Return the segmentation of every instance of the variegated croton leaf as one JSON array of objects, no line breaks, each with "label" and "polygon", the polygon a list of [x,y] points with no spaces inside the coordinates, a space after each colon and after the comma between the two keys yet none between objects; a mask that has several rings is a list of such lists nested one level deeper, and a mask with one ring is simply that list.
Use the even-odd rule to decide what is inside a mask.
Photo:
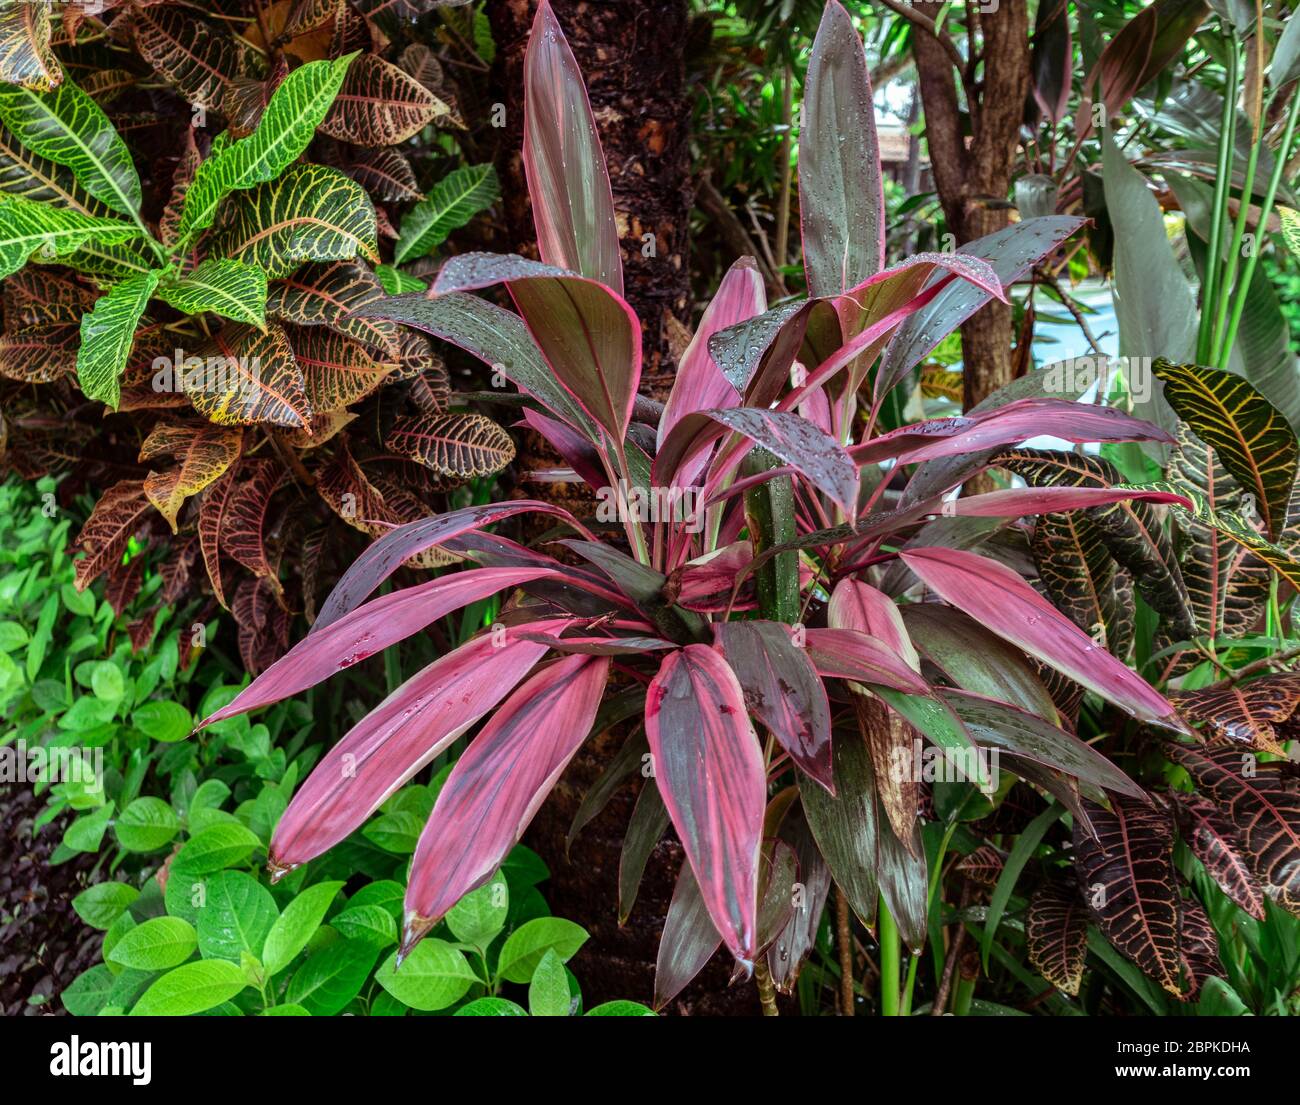
[{"label": "variegated croton leaf", "polygon": [[1077,995],[1085,966],[1087,947],[1088,913],[1074,877],[1058,875],[1048,879],[1035,890],[1028,904],[1025,921],[1026,940],[1030,964],[1048,981],[1067,994]]},{"label": "variegated croton leaf", "polygon": [[401,69],[372,54],[364,54],[354,62],[330,111],[320,126],[322,132],[335,138],[365,147],[383,147],[397,145],[417,134],[437,116],[447,114],[448,107],[416,79]]},{"label": "variegated croton leaf", "polygon": [[76,325],[68,323],[54,323],[9,329],[0,335],[0,376],[21,382],[41,384],[53,382],[74,372],[77,364],[77,352],[80,342],[80,330]]},{"label": "variegated croton leaf", "polygon": [[87,554],[75,562],[75,583],[78,590],[83,590],[99,575],[120,559],[130,539],[145,523],[152,507],[144,491],[143,480],[125,480],[117,483],[101,496],[74,543]]},{"label": "variegated croton leaf", "polygon": [[380,359],[359,342],[324,327],[304,327],[290,326],[285,329],[303,380],[306,397],[313,414],[338,411],[374,392],[397,366],[394,359]]},{"label": "variegated croton leaf", "polygon": [[267,519],[271,498],[288,479],[285,470],[268,459],[260,459],[255,462],[243,462],[223,508],[218,541],[220,552],[234,559],[260,579],[266,580],[274,591],[279,592],[280,586],[268,547]]},{"label": "variegated croton leaf", "polygon": [[52,0],[22,0],[4,4],[0,11],[0,81],[16,84],[39,91],[48,91],[59,85],[64,77],[61,67],[50,47]]},{"label": "variegated croton leaf", "polygon": [[1173,857],[1174,824],[1172,814],[1159,804],[1111,795],[1112,810],[1087,801],[1085,807],[1096,832],[1095,839],[1076,821],[1074,836],[1076,873],[1084,900],[1098,926],[1111,944],[1175,997],[1186,998],[1188,989],[1183,972],[1181,935],[1184,907]]},{"label": "variegated croton leaf", "polygon": [[1230,743],[1280,756],[1286,755],[1282,742],[1296,735],[1282,731],[1300,704],[1300,672],[1283,672],[1264,676],[1248,682],[1226,682],[1194,691],[1177,692],[1168,696],[1183,717],[1192,722],[1202,724],[1211,744]]},{"label": "variegated croton leaf", "polygon": [[267,296],[267,315],[301,326],[324,326],[393,355],[398,354],[404,335],[399,333],[396,324],[387,320],[353,317],[353,313],[384,297],[384,289],[372,272],[361,265],[348,261],[304,265],[291,275],[272,284]]},{"label": "variegated croton leaf", "polygon": [[1173,796],[1175,813],[1181,836],[1215,882],[1228,897],[1250,915],[1260,920],[1265,918],[1265,893],[1262,885],[1241,853],[1238,831],[1211,801],[1197,795],[1176,792]]},{"label": "variegated croton leaf", "polygon": [[501,470],[515,457],[514,442],[501,427],[482,415],[463,412],[447,412],[438,414],[399,417],[385,435],[384,444],[395,453],[417,461],[441,476],[468,479],[490,475]]},{"label": "variegated croton leaf", "polygon": [[242,580],[231,604],[231,610],[238,627],[238,644],[241,660],[250,674],[258,675],[283,655],[288,646],[289,626],[288,614],[280,603],[277,590],[266,577]]},{"label": "variegated croton leaf", "polygon": [[203,423],[159,423],[149,434],[142,446],[139,459],[143,462],[165,457],[173,458],[177,463],[160,471],[151,471],[143,483],[146,495],[168,522],[173,532],[177,532],[177,517],[183,503],[219,478],[239,456],[242,443],[242,430]]},{"label": "variegated croton leaf", "polygon": [[[1115,560],[1130,573],[1140,594],[1163,618],[1170,631],[1183,640],[1195,635],[1196,629],[1183,577],[1169,536],[1153,504],[1135,500],[1126,500],[1077,512],[1089,519]],[[1125,482],[1115,468],[1102,458],[1061,451],[1019,449],[999,455],[992,463],[1021,477],[1032,486],[1117,487]]]},{"label": "variegated croton leaf", "polygon": [[247,325],[231,324],[223,328],[198,350],[196,363],[182,372],[182,385],[193,406],[210,421],[223,425],[266,423],[289,427],[309,427],[312,413],[305,392],[303,376],[283,327],[271,323],[264,332]]},{"label": "variegated croton leaf", "polygon": [[1223,370],[1156,359],[1153,372],[1164,381],[1165,398],[1218,457],[1243,490],[1253,498],[1253,513],[1262,520],[1267,534],[1276,539],[1287,523],[1287,510],[1300,460],[1300,443],[1284,416],[1241,375]]},{"label": "variegated croton leaf", "polygon": [[1271,900],[1294,914],[1300,915],[1300,772],[1290,760],[1262,761],[1252,752],[1238,749],[1204,749],[1176,744],[1170,747],[1170,756],[1190,773],[1199,790],[1209,797],[1237,830],[1240,850]]},{"label": "variegated croton leaf", "polygon": [[141,55],[162,79],[176,88],[185,99],[213,110],[221,110],[228,84],[244,71],[244,47],[218,23],[203,21],[174,4],[142,6],[134,17],[135,41]]}]

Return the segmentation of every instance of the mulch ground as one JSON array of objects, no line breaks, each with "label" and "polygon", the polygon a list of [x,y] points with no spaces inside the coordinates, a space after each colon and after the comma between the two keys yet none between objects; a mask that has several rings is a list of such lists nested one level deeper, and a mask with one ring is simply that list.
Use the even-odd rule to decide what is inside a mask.
[{"label": "mulch ground", "polygon": [[94,867],[96,856],[87,853],[55,867],[48,866],[48,858],[62,837],[64,825],[62,819],[45,826],[34,839],[31,832],[32,823],[44,803],[27,786],[7,785],[0,788],[0,1014],[7,1016],[65,1014],[56,996],[81,973],[98,961],[102,934],[85,926],[72,908],[72,899],[89,884],[88,873]]}]

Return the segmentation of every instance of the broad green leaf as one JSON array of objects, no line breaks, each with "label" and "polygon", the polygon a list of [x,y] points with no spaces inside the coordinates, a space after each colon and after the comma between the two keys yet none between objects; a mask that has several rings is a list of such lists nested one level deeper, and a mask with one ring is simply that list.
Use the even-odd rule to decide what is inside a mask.
[{"label": "broad green leaf", "polygon": [[13,86],[0,86],[0,118],[32,152],[69,168],[90,194],[117,212],[137,218],[141,203],[141,183],[129,151],[108,117],[95,101],[69,80],[50,92],[40,92]]},{"label": "broad green leaf", "polygon": [[479,980],[463,954],[445,942],[435,939],[425,939],[414,948],[403,962],[399,970],[396,966],[396,953],[391,954],[376,973],[376,981],[390,994],[409,1007],[423,1011],[432,1011],[446,1008],[462,997],[472,983]]},{"label": "broad green leaf", "polygon": [[96,217],[16,196],[0,194],[0,278],[12,274],[34,257],[39,261],[72,260],[84,248],[94,242],[97,248],[118,246],[141,234],[137,228],[119,220]]},{"label": "broad green leaf", "polygon": [[316,884],[304,890],[288,904],[272,926],[265,939],[261,957],[268,975],[274,974],[286,967],[304,947],[319,927],[331,903],[343,885],[340,880]]},{"label": "broad green leaf", "polygon": [[199,949],[204,958],[219,958],[239,962],[244,952],[260,958],[266,938],[278,917],[278,910],[269,891],[250,875],[240,871],[220,871],[207,880],[205,900],[199,911],[197,926]]},{"label": "broad green leaf", "polygon": [[487,996],[476,999],[455,1011],[454,1016],[505,1016],[528,1017],[528,1012],[516,1003],[503,998],[491,996]]},{"label": "broad green leaf", "polygon": [[561,1017],[569,1015],[571,1002],[567,971],[553,949],[548,949],[536,967],[529,985],[529,1011],[531,1016],[542,1016]]},{"label": "broad green leaf", "polygon": [[246,859],[254,848],[261,848],[261,842],[257,836],[244,826],[234,822],[228,822],[213,825],[198,833],[185,844],[173,860],[172,873],[183,872],[187,876],[208,874]]},{"label": "broad green leaf", "polygon": [[267,275],[261,268],[232,259],[214,258],[203,262],[184,278],[163,282],[157,290],[158,297],[177,309],[189,314],[213,312],[238,321],[259,326],[264,326],[267,291]]},{"label": "broad green leaf", "polygon": [[498,873],[491,881],[461,898],[448,912],[445,919],[452,933],[458,941],[485,949],[505,925],[509,906],[508,884]]},{"label": "broad green leaf", "polygon": [[132,724],[147,736],[160,742],[169,743],[180,741],[186,738],[193,727],[193,720],[188,710],[177,702],[166,700],[153,700],[145,703],[131,714]]},{"label": "broad green leaf", "polygon": [[337,1014],[357,995],[365,984],[377,955],[376,949],[369,945],[341,939],[312,954],[292,975],[285,997],[289,1003],[300,1004],[315,1016],[327,1016]]},{"label": "broad green leaf", "polygon": [[490,164],[461,167],[450,173],[435,185],[425,198],[404,215],[401,221],[399,239],[395,248],[395,264],[399,265],[427,255],[444,242],[452,231],[468,223],[473,216],[495,202],[501,194],[494,167]]},{"label": "broad green leaf", "polygon": [[260,267],[270,279],[288,276],[305,261],[349,260],[359,255],[371,261],[378,261],[376,216],[371,201],[361,186],[336,169],[321,165],[301,164],[291,167],[278,179],[258,186],[234,200],[231,216],[214,237],[212,251]]},{"label": "broad green leaf", "polygon": [[193,926],[179,918],[163,916],[150,919],[131,929],[120,938],[106,958],[125,967],[151,971],[165,970],[179,965],[187,960],[196,949],[198,938]]},{"label": "broad green leaf", "polygon": [[375,269],[375,274],[387,294],[391,296],[414,292],[424,292],[427,288],[426,282],[408,274],[390,265],[378,265]]},{"label": "broad green leaf", "polygon": [[274,93],[255,131],[244,139],[223,143],[198,169],[186,197],[178,230],[184,242],[211,225],[221,199],[230,193],[273,180],[305,150],[337,94],[355,53],[330,61],[311,61],[290,74]]},{"label": "broad green leaf", "polygon": [[345,909],[331,919],[330,925],[347,939],[363,943],[370,943],[378,949],[397,942],[397,923],[390,913],[378,904]]},{"label": "broad green leaf", "polygon": [[105,964],[97,964],[81,974],[61,993],[60,999],[66,1009],[72,1016],[83,1017],[97,1015],[107,1004],[115,982],[115,977]]},{"label": "broad green leaf", "polygon": [[510,982],[528,982],[546,952],[553,949],[562,962],[567,962],[582,946],[588,938],[586,930],[572,921],[553,917],[544,917],[530,920],[510,934],[502,948],[498,962],[498,975]]},{"label": "broad green leaf", "polygon": [[70,208],[88,215],[101,216],[108,214],[109,209],[91,196],[79,183],[70,169],[34,153],[25,146],[12,131],[0,124],[0,190],[32,200],[55,203],[61,207]]},{"label": "broad green leaf", "polygon": [[598,1005],[588,1011],[585,1016],[656,1016],[652,1009],[639,1003],[625,1000],[615,1000]]},{"label": "broad green leaf", "polygon": [[174,837],[179,829],[179,820],[169,804],[155,797],[141,797],[131,802],[118,818],[115,827],[116,836],[124,849],[131,852],[150,852],[163,847]]},{"label": "broad green leaf", "polygon": [[263,1010],[261,1016],[311,1016],[310,1012],[305,1008],[299,1004],[290,1003],[270,1007]]},{"label": "broad green leaf", "polygon": [[72,902],[75,912],[90,927],[106,931],[139,895],[139,890],[120,882],[106,882],[94,885],[77,895]]},{"label": "broad green leaf", "polygon": [[238,965],[222,960],[202,960],[183,965],[162,976],[149,987],[130,1011],[131,1016],[187,1016],[211,1009],[236,996],[248,984],[244,972]]},{"label": "broad green leaf", "polygon": [[[74,851],[87,852],[94,852],[98,850],[113,813],[113,805],[110,803],[91,813],[82,816],[68,826],[63,838],[63,844]],[[88,703],[98,706],[103,706],[97,700],[86,698],[78,701],[77,706]],[[70,710],[60,722],[72,716],[74,711]],[[79,725],[75,727],[82,730],[89,726]]]},{"label": "broad green leaf", "polygon": [[81,319],[81,344],[77,358],[77,371],[79,386],[87,398],[97,399],[116,409],[120,395],[120,379],[133,345],[136,330],[145,308],[160,279],[160,272],[153,271],[125,279],[96,302],[94,309]]}]

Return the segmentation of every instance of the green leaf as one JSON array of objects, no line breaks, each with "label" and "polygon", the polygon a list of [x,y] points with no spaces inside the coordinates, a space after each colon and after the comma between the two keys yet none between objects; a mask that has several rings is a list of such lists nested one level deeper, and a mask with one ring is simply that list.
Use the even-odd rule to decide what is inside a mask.
[{"label": "green leaf", "polygon": [[1282,226],[1283,238],[1293,255],[1300,257],[1300,212],[1288,207],[1279,205],[1277,209]]},{"label": "green leaf", "polygon": [[378,265],[375,269],[375,274],[388,295],[396,295],[412,292],[424,292],[427,288],[426,282],[401,271],[390,265]]},{"label": "green leaf", "polygon": [[422,1011],[432,1011],[446,1008],[461,998],[475,981],[480,981],[461,952],[441,940],[425,939],[414,948],[403,962],[399,971],[396,967],[396,953],[391,954],[376,973],[376,980],[387,992],[407,1006]]},{"label": "green leaf", "polygon": [[304,1007],[298,1004],[290,1003],[270,1007],[262,1011],[261,1016],[311,1016],[310,1012]]},{"label": "green leaf", "polygon": [[303,891],[288,904],[267,933],[261,957],[268,975],[275,974],[287,966],[304,947],[319,927],[331,903],[343,885],[343,881],[331,881],[316,884]]},{"label": "green leaf", "polygon": [[531,1016],[552,1016],[561,1017],[569,1015],[571,1002],[567,971],[553,949],[547,949],[533,973],[529,988],[529,1011]]},{"label": "green leaf", "polygon": [[9,276],[35,255],[41,260],[72,259],[78,251],[92,243],[106,247],[120,244],[140,235],[138,228],[119,220],[97,217],[4,193],[0,198],[0,277]]},{"label": "green leaf", "polygon": [[80,1017],[95,1016],[106,1006],[116,978],[105,964],[97,964],[79,975],[60,995],[60,999],[70,1015]]},{"label": "green leaf", "polygon": [[327,1016],[337,1014],[357,995],[369,976],[377,954],[373,947],[346,940],[339,940],[314,953],[294,972],[286,993],[286,1001],[304,1006],[313,1016]]},{"label": "green leaf", "polygon": [[106,882],[94,885],[77,895],[72,903],[75,912],[90,927],[106,931],[112,924],[139,896],[139,890],[119,882]]},{"label": "green leaf", "polygon": [[186,195],[178,231],[185,243],[200,231],[211,226],[221,199],[230,193],[273,180],[303,153],[339,91],[355,53],[330,61],[311,61],[290,74],[275,91],[255,131],[246,138],[224,144],[201,164]]},{"label": "green leaf", "polygon": [[304,261],[348,260],[360,255],[373,262],[378,260],[376,213],[370,200],[362,187],[339,171],[323,165],[301,164],[289,168],[283,175],[236,198],[230,217],[213,236],[212,251],[259,267],[272,279],[290,275]]},{"label": "green leaf", "polygon": [[120,397],[120,379],[134,342],[136,329],[160,278],[160,271],[152,271],[129,278],[116,285],[97,301],[92,311],[81,318],[81,344],[77,358],[77,376],[82,392],[89,398],[102,401],[115,409]]},{"label": "green leaf", "polygon": [[516,1003],[503,998],[491,996],[486,996],[475,1000],[455,1011],[454,1016],[517,1016],[528,1017],[528,1012]]},{"label": "green leaf", "polygon": [[182,919],[164,916],[150,919],[126,932],[105,957],[125,967],[151,971],[165,970],[179,965],[187,960],[197,948],[198,940],[194,927]]},{"label": "green leaf", "polygon": [[395,264],[400,265],[427,255],[444,242],[451,232],[469,222],[475,215],[495,202],[500,196],[499,184],[494,168],[491,163],[458,168],[438,182],[425,198],[404,215],[401,221],[399,239],[395,249]]},{"label": "green leaf", "polygon": [[188,710],[177,702],[165,700],[156,700],[145,703],[131,714],[132,724],[147,736],[164,743],[172,743],[186,739],[193,727],[193,719]]},{"label": "green leaf", "polygon": [[[74,851],[83,852],[98,852],[104,834],[113,815],[114,808],[111,802],[96,810],[79,818],[67,827],[63,839],[63,844]],[[91,699],[82,699],[76,704],[91,703],[97,706],[102,705]],[[71,710],[65,717],[71,716]]]},{"label": "green leaf", "polygon": [[378,949],[397,942],[397,923],[390,913],[378,904],[346,909],[331,919],[331,926],[347,939],[372,945]]},{"label": "green leaf", "polygon": [[164,282],[158,289],[158,297],[176,309],[189,314],[212,312],[234,320],[263,327],[265,323],[265,307],[268,289],[266,273],[256,266],[232,259],[214,258],[203,262],[184,278]]},{"label": "green leaf", "polygon": [[240,871],[221,871],[207,880],[205,901],[199,912],[197,925],[199,949],[204,958],[220,958],[239,962],[244,951],[260,958],[266,938],[278,917],[278,910],[269,891],[250,875]]},{"label": "green leaf", "polygon": [[408,811],[401,810],[380,815],[363,828],[362,835],[376,845],[384,850],[400,854],[410,854],[414,852],[425,820]]},{"label": "green leaf", "polygon": [[656,1016],[653,1010],[639,1003],[625,1000],[615,1000],[598,1005],[587,1012],[585,1016]]},{"label": "green leaf", "polygon": [[508,981],[522,983],[529,981],[534,971],[548,950],[553,950],[562,962],[567,962],[582,946],[588,938],[586,930],[572,921],[554,917],[543,917],[529,921],[509,935],[501,951],[498,963],[498,975]]},{"label": "green leaf", "polygon": [[485,949],[505,925],[509,903],[508,884],[499,873],[488,883],[462,897],[448,912],[445,919],[452,933],[458,941]]},{"label": "green leaf", "polygon": [[135,800],[120,814],[115,826],[115,833],[123,848],[131,852],[149,852],[162,848],[175,836],[180,827],[178,818],[168,803],[155,797],[143,797]]},{"label": "green leaf", "polygon": [[32,152],[69,168],[89,193],[115,211],[137,217],[141,203],[141,183],[129,151],[108,117],[95,101],[68,79],[52,92],[41,93],[11,86],[0,87],[0,118]]},{"label": "green leaf", "polygon": [[183,965],[162,976],[149,987],[130,1011],[131,1016],[185,1016],[209,1010],[232,998],[245,988],[247,980],[242,969],[235,964],[222,960],[201,960]]},{"label": "green leaf", "polygon": [[101,661],[94,665],[91,680],[92,693],[101,700],[117,703],[125,694],[125,682],[121,669],[111,661]]},{"label": "green leaf", "polygon": [[233,822],[212,825],[197,834],[178,851],[172,865],[173,873],[182,872],[186,875],[205,875],[245,860],[255,848],[262,847],[258,837],[243,825]]},{"label": "green leaf", "polygon": [[1066,812],[1063,807],[1053,803],[1033,820],[1020,834],[1004,865],[991,899],[981,938],[981,951],[985,972],[988,968],[988,960],[994,937],[1020,874],[1038,846],[1049,827]]}]

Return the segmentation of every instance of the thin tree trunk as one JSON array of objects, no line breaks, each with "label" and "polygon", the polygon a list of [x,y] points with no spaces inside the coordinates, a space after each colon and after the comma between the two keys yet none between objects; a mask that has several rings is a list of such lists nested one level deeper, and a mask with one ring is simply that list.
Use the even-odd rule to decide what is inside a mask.
[{"label": "thin tree trunk", "polygon": [[[913,32],[913,44],[925,114],[925,130],[935,182],[950,231],[961,244],[1006,227],[1009,217],[1007,199],[1016,158],[1019,128],[1029,87],[1029,36],[1027,6],[1022,3],[1003,3],[995,11],[981,14],[983,71],[974,103],[968,104],[972,132],[968,143],[963,134],[955,69],[950,55],[933,35],[918,27]],[[979,310],[962,328],[964,407],[968,409],[1013,378],[1011,308],[996,301]]]},{"label": "thin tree trunk", "polygon": [[[609,172],[622,247],[626,296],[643,324],[643,392],[664,399],[675,368],[674,349],[689,313],[688,219],[693,199],[688,145],[690,109],[683,56],[689,13],[687,0],[623,0],[615,4],[551,0],[586,82]],[[627,733],[621,730],[584,745],[535,819],[526,838],[550,866],[552,878],[543,890],[554,913],[581,922],[592,937],[572,964],[588,1006],[617,997],[650,1002],[658,941],[683,855],[675,840],[660,841],[648,864],[637,903],[626,926],[617,925],[617,877],[623,837],[638,792],[632,784],[619,790],[604,812],[587,826],[566,855],[565,837],[579,804]],[[498,49],[495,74],[507,109],[499,164],[511,249],[536,257],[534,229],[521,157],[523,56],[536,4],[528,0],[490,0],[487,10]],[[754,986],[727,987],[731,966],[720,956],[672,1006],[675,1011],[700,1015],[760,1013]],[[526,495],[559,503],[579,516],[592,515],[595,501],[582,485],[523,484]],[[525,434],[520,456],[521,473],[558,462],[536,435]]]}]

